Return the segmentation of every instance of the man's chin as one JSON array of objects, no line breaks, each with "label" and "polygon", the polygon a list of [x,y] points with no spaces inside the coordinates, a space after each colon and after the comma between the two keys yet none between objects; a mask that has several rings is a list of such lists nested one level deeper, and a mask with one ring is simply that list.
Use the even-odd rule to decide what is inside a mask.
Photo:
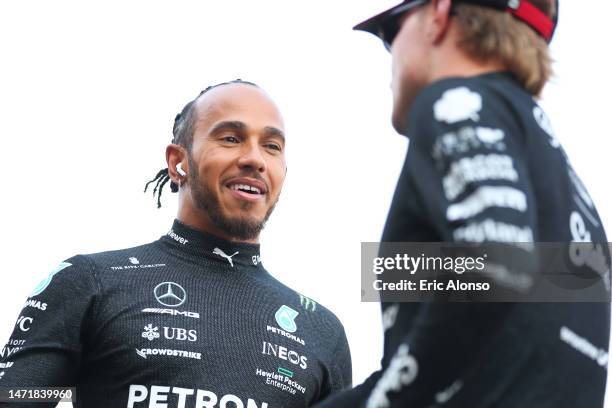
[{"label": "man's chin", "polygon": [[409,122],[410,111],[414,102],[416,95],[409,92],[405,92],[396,99],[393,104],[393,109],[391,121],[394,128],[397,132],[403,135],[406,135]]},{"label": "man's chin", "polygon": [[212,220],[221,230],[233,237],[239,239],[248,240],[253,239],[258,237],[265,224],[265,217],[257,217],[253,215],[237,215],[223,214],[222,216]]},{"label": "man's chin", "polygon": [[261,225],[264,221],[264,217],[258,217],[251,215],[226,215],[224,218],[226,223],[237,225]]},{"label": "man's chin", "polygon": [[199,209],[208,217],[214,226],[226,235],[239,240],[249,240],[257,238],[271,212],[274,207],[268,209],[266,203],[256,201],[252,202],[245,200],[236,200],[235,197],[230,198],[225,194],[219,194],[205,185],[201,184],[195,176],[192,181],[192,194],[195,205]]},{"label": "man's chin", "polygon": [[403,134],[405,135],[407,127],[408,116],[403,109],[394,109],[391,120],[393,127],[399,134]]},{"label": "man's chin", "polygon": [[427,81],[421,81],[414,79],[407,78],[398,85],[398,88],[393,88],[393,103],[392,124],[395,130],[402,135],[406,135],[409,122],[410,112],[416,99],[423,89],[428,85]]},{"label": "man's chin", "polygon": [[263,203],[243,201],[234,201],[225,206],[223,210],[222,209],[224,218],[233,219],[247,220],[251,219],[255,220],[259,218],[263,218],[263,214],[261,217],[257,217],[259,213],[265,214],[265,211],[261,208],[264,206]]}]

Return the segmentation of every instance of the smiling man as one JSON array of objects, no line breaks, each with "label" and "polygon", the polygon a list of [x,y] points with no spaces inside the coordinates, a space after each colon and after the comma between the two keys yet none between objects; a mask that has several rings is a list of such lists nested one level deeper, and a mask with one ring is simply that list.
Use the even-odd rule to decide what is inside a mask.
[{"label": "smiling man", "polygon": [[288,288],[268,274],[261,262],[258,238],[279,197],[286,173],[284,123],[279,111],[269,96],[254,84],[238,80],[209,87],[187,105],[175,119],[173,142],[165,149],[168,166],[155,177],[159,206],[163,187],[169,181],[172,191],[179,192],[179,214],[169,232],[158,240],[135,248],[71,257],[54,270],[33,291],[25,305],[12,336],[2,353],[0,387],[76,387],[76,407],[166,407],[287,408],[308,406],[351,384],[351,359],[344,331],[338,319],[324,307]]}]

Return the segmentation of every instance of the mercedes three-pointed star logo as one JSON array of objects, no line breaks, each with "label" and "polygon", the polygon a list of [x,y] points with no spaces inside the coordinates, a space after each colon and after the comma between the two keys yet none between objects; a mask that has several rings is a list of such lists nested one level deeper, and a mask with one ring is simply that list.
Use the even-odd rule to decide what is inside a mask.
[{"label": "mercedes three-pointed star logo", "polygon": [[154,292],[157,301],[161,304],[168,307],[177,307],[181,305],[186,301],[187,295],[185,290],[181,286],[176,283],[172,282],[162,282],[155,287]]}]

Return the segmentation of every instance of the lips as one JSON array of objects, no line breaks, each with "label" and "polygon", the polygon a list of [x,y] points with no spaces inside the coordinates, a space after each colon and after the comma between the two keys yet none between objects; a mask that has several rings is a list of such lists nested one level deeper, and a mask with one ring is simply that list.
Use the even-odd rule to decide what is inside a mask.
[{"label": "lips", "polygon": [[268,190],[266,184],[260,180],[244,177],[232,179],[224,185],[229,189],[233,191],[231,192],[237,197],[251,201],[261,199],[267,194]]}]

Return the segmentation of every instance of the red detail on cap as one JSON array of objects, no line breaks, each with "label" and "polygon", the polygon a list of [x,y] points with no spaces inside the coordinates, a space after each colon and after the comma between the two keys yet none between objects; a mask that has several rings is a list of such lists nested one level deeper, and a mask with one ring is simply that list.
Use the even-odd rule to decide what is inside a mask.
[{"label": "red detail on cap", "polygon": [[554,30],[554,22],[539,9],[529,2],[524,0],[521,0],[517,9],[510,8],[509,6],[508,11],[516,17],[529,25],[548,41],[551,40]]}]

